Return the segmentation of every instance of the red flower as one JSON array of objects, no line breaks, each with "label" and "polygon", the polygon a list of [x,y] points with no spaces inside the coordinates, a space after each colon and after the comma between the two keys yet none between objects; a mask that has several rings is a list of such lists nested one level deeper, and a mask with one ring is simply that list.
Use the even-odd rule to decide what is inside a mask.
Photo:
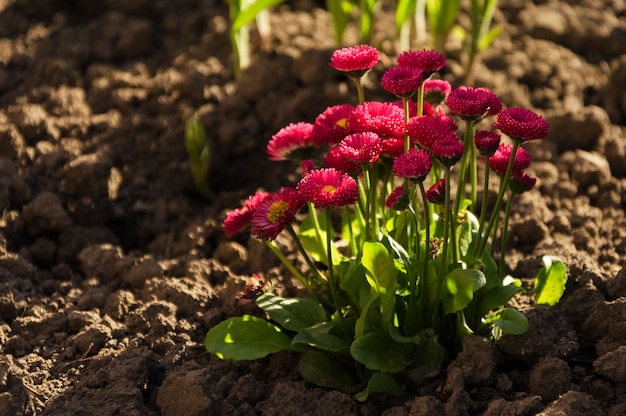
[{"label": "red flower", "polygon": [[425,81],[424,80],[423,89],[424,97],[424,101],[434,106],[441,104],[446,99],[448,95],[451,91],[451,85],[448,81],[437,79],[430,79]]},{"label": "red flower", "polygon": [[369,132],[365,132],[363,133],[356,133],[349,136],[340,142],[339,146],[344,150],[344,154],[348,157],[351,162],[361,165],[372,164],[377,161],[382,150],[381,140],[376,133]]},{"label": "red flower", "polygon": [[379,59],[379,51],[374,47],[367,45],[356,45],[356,46],[344,48],[337,50],[332,54],[330,66],[335,69],[344,72],[352,78],[359,78],[376,65]]},{"label": "red flower", "polygon": [[351,104],[344,104],[329,107],[320,114],[316,119],[314,123],[312,134],[315,138],[316,142],[327,142],[330,144],[335,144],[341,141],[343,138],[352,133],[349,122],[349,118],[354,108]]},{"label": "red flower", "polygon": [[463,154],[464,148],[463,144],[459,140],[455,133],[451,133],[440,140],[435,141],[432,145],[430,150],[435,158],[436,157],[444,166],[450,167],[460,160]]},{"label": "red flower", "polygon": [[492,131],[484,130],[480,130],[475,133],[474,137],[474,141],[475,145],[479,152],[483,156],[492,156],[497,149],[500,143],[500,135]]},{"label": "red flower", "polygon": [[348,156],[343,148],[337,145],[329,149],[329,150],[324,158],[323,163],[326,168],[333,168],[337,170],[351,175],[355,175],[359,174],[362,170],[361,166],[350,161]]},{"label": "red flower", "polygon": [[318,208],[335,207],[353,204],[358,199],[358,186],[356,180],[349,175],[332,168],[324,168],[312,171],[298,183],[297,189],[305,201],[315,204]]},{"label": "red flower", "polygon": [[444,68],[445,66],[445,56],[438,52],[433,50],[421,50],[419,51],[405,51],[398,56],[397,61],[398,66],[412,67],[421,70],[423,74],[423,78],[425,79],[429,78],[432,74]]},{"label": "red flower", "polygon": [[292,123],[278,131],[271,139],[268,143],[267,148],[269,159],[275,161],[290,160],[298,163],[310,157],[315,149],[321,145],[320,140],[313,135],[313,124],[302,122],[297,123]]},{"label": "red flower", "polygon": [[415,183],[423,181],[430,171],[432,164],[431,158],[427,151],[421,149],[411,148],[407,153],[403,153],[394,160],[393,169],[394,174],[402,178],[407,179]]},{"label": "red flower", "polygon": [[262,240],[272,240],[276,238],[285,227],[295,221],[295,216],[305,204],[295,189],[283,187],[277,192],[272,194],[257,206],[252,215],[251,224],[253,235]]},{"label": "red flower", "polygon": [[269,193],[262,191],[258,191],[244,202],[242,207],[229,212],[226,217],[223,224],[223,228],[227,237],[232,237],[245,229],[250,224],[253,212],[262,202],[270,197]]},{"label": "red flower", "polygon": [[257,274],[253,274],[250,279],[246,282],[244,290],[238,294],[238,306],[246,312],[252,311],[256,305],[255,304],[255,300],[268,290],[269,284],[268,280],[263,276]]},{"label": "red flower", "polygon": [[548,122],[539,115],[530,110],[523,108],[508,108],[499,112],[496,122],[492,125],[513,139],[519,141],[535,140],[542,139],[548,136],[550,128]]},{"label": "red flower", "polygon": [[396,187],[387,198],[385,204],[388,208],[400,211],[406,210],[409,205],[409,198],[406,189],[401,186]]},{"label": "red flower", "polygon": [[[505,175],[512,154],[513,146],[510,144],[501,144],[496,151],[493,156],[490,157],[490,166],[498,175],[503,176]],[[512,171],[514,175],[519,174],[530,165],[531,155],[524,149],[520,146],[518,148],[516,153]]]},{"label": "red flower", "polygon": [[447,118],[424,116],[418,116],[410,119],[407,124],[407,131],[412,142],[417,143],[426,150],[431,151],[434,142],[443,138],[456,131],[457,126],[452,119]]},{"label": "red flower", "polygon": [[501,107],[500,102],[492,92],[484,88],[477,88],[462,86],[451,91],[446,99],[446,103],[449,109],[463,118],[469,120],[477,120],[487,115],[496,114],[492,111],[498,112]]},{"label": "red flower", "polygon": [[381,155],[392,158],[395,158],[404,153],[404,139],[391,138],[382,141],[382,148]]},{"label": "red flower", "polygon": [[381,85],[388,91],[400,97],[408,97],[414,94],[423,81],[422,72],[418,69],[410,67],[398,67],[389,68],[383,75],[381,79]]},{"label": "red flower", "polygon": [[305,176],[316,167],[312,160],[303,160],[300,164],[301,172],[302,170],[302,174],[303,178]]},{"label": "red flower", "polygon": [[381,139],[396,138],[402,138],[404,134],[404,113],[402,109],[395,105],[387,102],[365,102],[364,104],[356,106],[352,112],[349,119],[349,124],[354,132],[372,132],[377,134]]},{"label": "red flower", "polygon": [[528,191],[534,187],[537,181],[537,178],[531,177],[524,172],[523,172],[512,175],[509,186],[513,193],[518,194]]},{"label": "red flower", "polygon": [[430,187],[426,192],[426,199],[430,202],[435,204],[442,205],[445,203],[445,179],[443,178],[437,182]]}]

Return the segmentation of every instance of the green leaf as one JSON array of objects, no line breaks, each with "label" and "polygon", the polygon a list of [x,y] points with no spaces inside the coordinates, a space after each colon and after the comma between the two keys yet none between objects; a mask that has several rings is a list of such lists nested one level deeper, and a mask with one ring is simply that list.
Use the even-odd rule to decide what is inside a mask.
[{"label": "green leaf", "polygon": [[391,338],[388,333],[370,332],[355,340],[350,347],[350,351],[355,360],[366,366],[368,369],[381,371],[391,373],[395,373],[400,371],[406,367],[408,361],[404,355],[404,350],[402,346]]},{"label": "green leaf", "polygon": [[536,304],[552,306],[558,302],[564,292],[567,279],[566,268],[563,262],[560,258],[553,256],[543,256],[544,265],[540,270],[534,282],[535,290]]},{"label": "green leaf", "polygon": [[343,278],[341,279],[340,286],[341,290],[348,294],[354,304],[359,305],[360,303],[359,296],[360,298],[360,291],[363,286],[369,286],[365,277],[365,270],[361,264],[358,260],[349,260],[344,261],[340,264],[339,269]]},{"label": "green leaf", "polygon": [[270,318],[279,324],[282,328],[297,332],[318,323],[326,321],[326,314],[323,308],[313,300],[306,298],[294,298],[288,299],[277,296],[270,292],[266,292],[256,300],[256,304],[268,314]]},{"label": "green leaf", "polygon": [[324,322],[302,330],[292,339],[292,346],[305,345],[332,352],[344,353],[348,353],[350,346],[339,336],[330,332],[334,330],[339,330],[341,333],[341,328],[338,328],[339,322]]},{"label": "green leaf", "polygon": [[230,0],[233,1],[239,1],[240,7],[239,12],[232,23],[232,31],[238,31],[245,25],[249,24],[255,19],[257,14],[261,11],[283,2],[285,0],[256,0],[251,2],[238,0]]},{"label": "green leaf", "polygon": [[377,372],[373,374],[368,382],[367,387],[361,392],[355,395],[356,399],[362,402],[366,401],[370,394],[379,393],[398,396],[402,396],[406,394],[404,390],[393,377],[392,375],[385,373]]},{"label": "green leaf", "polygon": [[223,359],[242,360],[252,360],[261,358],[278,351],[293,349],[290,338],[281,332],[279,328],[262,319],[247,315],[240,317],[229,318],[209,330],[205,337],[205,349]]},{"label": "green leaf", "polygon": [[397,270],[393,259],[383,244],[376,242],[366,242],[363,247],[363,256],[361,261],[366,270],[366,276],[367,280],[371,286],[380,296],[380,310],[383,324],[385,330],[391,324],[394,312],[395,300],[395,292],[397,288]]},{"label": "green leaf", "polygon": [[396,7],[395,22],[397,31],[400,31],[403,25],[409,21],[412,17],[414,13],[416,5],[416,0],[398,0]]},{"label": "green leaf", "polygon": [[442,291],[442,304],[444,313],[452,313],[464,309],[470,303],[473,298],[473,293],[485,285],[486,281],[485,275],[481,271],[474,269],[466,269],[456,268],[446,276],[445,285],[446,290]]},{"label": "green leaf", "polygon": [[505,305],[518,293],[524,292],[523,288],[519,286],[511,284],[512,285],[500,286],[494,287],[485,292],[481,291],[482,300],[481,300],[477,318],[483,317],[489,312],[495,309],[501,308]]},{"label": "green leaf", "polygon": [[527,332],[528,328],[528,321],[525,315],[513,308],[505,308],[493,314],[487,319],[485,323],[493,325],[492,333],[496,339],[505,334],[521,335]]},{"label": "green leaf", "polygon": [[299,371],[304,379],[312,383],[321,387],[343,390],[347,388],[354,387],[356,384],[347,372],[337,365],[336,360],[332,360],[326,355],[317,351],[309,351],[301,355],[299,362]]}]

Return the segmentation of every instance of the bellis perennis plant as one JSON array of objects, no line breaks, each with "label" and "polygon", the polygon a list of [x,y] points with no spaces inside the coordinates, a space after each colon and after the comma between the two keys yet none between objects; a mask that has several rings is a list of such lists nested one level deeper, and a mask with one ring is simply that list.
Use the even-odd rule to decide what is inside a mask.
[{"label": "bellis perennis plant", "polygon": [[[494,339],[506,334],[523,334],[529,325],[524,315],[506,304],[522,290],[520,281],[506,275],[504,266],[508,221],[515,196],[532,188],[536,180],[525,172],[532,157],[522,146],[528,141],[546,138],[550,125],[540,116],[524,108],[504,108],[494,93],[484,88],[460,87],[452,90],[446,81],[431,78],[446,64],[443,55],[429,50],[404,52],[380,80],[392,98],[389,103],[365,101],[359,79],[378,62],[378,50],[364,45],[335,51],[330,63],[355,81],[360,103],[328,107],[313,123],[301,122],[284,127],[271,138],[267,147],[270,160],[295,162],[302,175],[297,185],[272,192],[258,191],[225,217],[224,230],[228,237],[246,231],[267,244],[310,295],[305,298],[281,298],[272,292],[271,284],[254,275],[254,290],[248,288],[242,296],[248,312],[253,301],[265,314],[266,320],[250,314],[231,318],[210,329],[204,342],[207,350],[225,359],[257,359],[281,350],[301,352],[299,370],[305,379],[317,385],[355,392],[360,400],[375,392],[398,394],[413,389],[412,368],[440,368],[459,351],[462,337],[474,333]],[[565,269],[560,259],[548,256],[535,284],[536,304],[553,305],[561,298],[565,283]],[[274,243],[277,235],[287,232],[308,268],[297,268]],[[487,194],[491,176],[499,182],[495,204],[488,205]],[[483,164],[482,198],[478,199],[478,164]]]}]

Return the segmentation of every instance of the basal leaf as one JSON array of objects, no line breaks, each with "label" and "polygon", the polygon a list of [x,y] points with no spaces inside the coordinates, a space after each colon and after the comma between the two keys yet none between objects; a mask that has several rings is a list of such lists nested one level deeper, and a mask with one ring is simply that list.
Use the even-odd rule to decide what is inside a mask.
[{"label": "basal leaf", "polygon": [[543,256],[544,265],[540,270],[535,280],[535,290],[536,304],[552,306],[558,303],[564,291],[567,280],[566,268],[562,260],[554,256]]},{"label": "basal leaf", "polygon": [[384,333],[370,332],[356,339],[352,344],[350,348],[350,352],[354,359],[364,365],[369,369],[392,373],[398,372],[405,368],[408,363],[408,361],[404,355],[404,350],[402,346],[391,338],[388,333]]},{"label": "basal leaf", "polygon": [[376,372],[371,377],[366,388],[354,397],[361,402],[366,401],[370,394],[379,393],[400,396],[407,394],[399,383],[394,379],[392,375],[386,373]]},{"label": "basal leaf", "polygon": [[326,355],[317,351],[309,351],[301,355],[299,362],[299,370],[304,379],[312,383],[321,387],[343,390],[356,386],[355,382],[348,373],[338,366],[336,360],[332,360]]},{"label": "basal leaf", "polygon": [[485,285],[486,281],[485,276],[481,271],[474,269],[466,269],[456,268],[446,276],[445,287],[448,290],[444,290],[442,294],[442,305],[445,313],[452,313],[464,309],[470,303],[473,298],[473,293]]},{"label": "basal leaf", "polygon": [[493,314],[493,315],[485,321],[493,325],[492,332],[495,338],[498,338],[502,335],[508,334],[519,335],[526,333],[528,329],[528,321],[525,315],[513,308],[505,308]]},{"label": "basal leaf", "polygon": [[338,328],[339,324],[338,322],[324,322],[302,330],[292,339],[292,345],[305,345],[332,352],[345,353],[349,352],[349,346],[343,338],[330,332],[334,330],[341,332],[341,328]]},{"label": "basal leaf", "polygon": [[252,360],[261,358],[271,353],[283,350],[296,349],[291,346],[291,341],[289,337],[281,332],[279,328],[262,319],[247,315],[230,318],[220,323],[208,331],[205,337],[205,349],[223,359],[242,360]]},{"label": "basal leaf", "polygon": [[397,288],[397,270],[393,258],[388,252],[383,244],[376,242],[366,242],[363,247],[363,256],[361,261],[366,270],[366,277],[369,283],[372,287],[380,296],[380,310],[382,318],[382,323],[387,328],[391,323],[393,315],[395,303],[395,292]]},{"label": "basal leaf", "polygon": [[270,292],[266,292],[256,300],[256,304],[268,314],[270,318],[279,324],[282,328],[297,332],[318,323],[326,321],[326,314],[323,308],[313,300],[306,298],[292,298],[288,299],[277,296]]}]

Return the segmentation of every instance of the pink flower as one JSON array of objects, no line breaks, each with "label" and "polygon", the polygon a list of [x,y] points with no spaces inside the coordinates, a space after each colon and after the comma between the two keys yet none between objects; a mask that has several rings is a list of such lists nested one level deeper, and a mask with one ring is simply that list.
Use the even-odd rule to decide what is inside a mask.
[{"label": "pink flower", "polygon": [[262,240],[272,240],[276,238],[285,227],[295,221],[295,216],[305,204],[295,189],[284,187],[277,192],[272,194],[257,206],[252,215],[251,221],[252,233],[254,236]]},{"label": "pink flower", "polygon": [[460,160],[464,151],[464,147],[454,132],[450,134],[440,140],[435,141],[432,145],[430,150],[434,156],[445,166],[450,167]]},{"label": "pink flower", "polygon": [[404,114],[402,109],[397,106],[387,102],[366,102],[361,105],[356,106],[352,112],[349,119],[349,124],[354,132],[372,132],[377,134],[382,140],[390,138],[402,138],[404,134]]},{"label": "pink flower", "polygon": [[297,123],[292,123],[278,131],[271,139],[268,143],[267,148],[269,159],[275,161],[290,160],[297,163],[310,157],[315,149],[321,145],[320,140],[313,135],[313,124],[302,122]]},{"label": "pink flower", "polygon": [[446,99],[446,103],[449,109],[463,118],[469,120],[477,120],[487,115],[493,114],[493,111],[497,110],[496,113],[501,107],[500,102],[494,94],[485,88],[477,88],[462,86],[451,91]]},{"label": "pink flower", "polygon": [[445,66],[445,56],[438,52],[433,50],[421,50],[419,51],[405,51],[398,56],[397,61],[398,66],[412,67],[421,70],[423,74],[423,78],[425,79],[429,78],[432,74],[444,68]]},{"label": "pink flower", "polygon": [[401,186],[396,187],[387,198],[385,204],[388,208],[400,211],[407,210],[410,201],[406,189]]},{"label": "pink flower", "polygon": [[382,141],[382,148],[381,155],[392,158],[396,158],[397,157],[404,152],[404,140],[402,139],[391,138]]},{"label": "pink flower", "polygon": [[500,143],[500,135],[492,131],[484,130],[480,130],[475,133],[474,137],[474,141],[475,145],[479,152],[483,156],[492,156],[497,149]]},{"label": "pink flower", "polygon": [[238,294],[238,306],[246,312],[250,312],[256,306],[255,301],[257,298],[267,291],[269,283],[265,277],[257,274],[253,274],[250,279],[246,282],[244,290]]},{"label": "pink flower", "polygon": [[431,203],[442,205],[445,203],[445,179],[443,178],[437,182],[432,185],[426,192],[426,199]]},{"label": "pink flower", "polygon": [[356,45],[356,46],[344,48],[337,50],[332,54],[330,66],[335,69],[344,72],[352,78],[360,78],[369,70],[375,66],[379,59],[379,51],[374,47],[367,45]]},{"label": "pink flower", "polygon": [[[500,145],[492,157],[490,157],[490,168],[500,176],[504,176],[505,175],[512,154],[513,146],[505,143]],[[524,149],[520,146],[518,148],[516,153],[512,170],[513,175],[519,174],[530,165],[531,155]]]},{"label": "pink flower", "polygon": [[434,106],[438,105],[445,101],[448,95],[451,91],[451,85],[448,81],[437,79],[429,79],[424,81],[423,88],[424,97],[424,101]]},{"label": "pink flower", "polygon": [[411,148],[407,153],[403,153],[394,160],[393,169],[394,174],[402,178],[407,179],[415,183],[423,181],[430,171],[432,163],[429,153],[422,149]]},{"label": "pink flower", "polygon": [[227,237],[232,237],[242,231],[249,226],[251,221],[253,212],[262,202],[270,197],[269,193],[262,191],[257,191],[254,195],[250,196],[243,204],[243,206],[228,213],[223,224],[223,228]]},{"label": "pink flower", "polygon": [[407,124],[407,131],[412,142],[417,143],[426,150],[431,151],[434,142],[443,138],[456,131],[456,125],[453,120],[446,118],[423,116],[419,116],[410,119]]},{"label": "pink flower", "polygon": [[509,184],[509,186],[513,193],[518,194],[524,193],[524,192],[528,191],[534,187],[537,181],[537,178],[532,177],[523,172],[516,174],[512,175]]},{"label": "pink flower", "polygon": [[351,104],[344,104],[329,107],[320,114],[315,120],[312,133],[316,141],[321,143],[326,142],[330,144],[335,144],[341,141],[343,138],[352,133],[349,122],[349,118],[354,108]]},{"label": "pink flower", "polygon": [[298,183],[297,189],[305,201],[315,204],[318,208],[335,207],[353,204],[358,199],[358,186],[356,180],[349,175],[332,168],[324,168],[312,171]]},{"label": "pink flower", "polygon": [[398,67],[400,66],[390,68],[384,73],[381,79],[381,85],[388,91],[400,97],[409,97],[415,93],[423,81],[422,76],[422,72],[418,69],[410,67]]},{"label": "pink flower", "polygon": [[382,143],[377,134],[370,132],[365,132],[363,133],[356,133],[346,137],[339,145],[344,151],[344,154],[348,157],[351,162],[361,165],[373,164],[378,159],[382,149]]},{"label": "pink flower", "polygon": [[522,141],[543,139],[548,136],[550,128],[548,122],[539,115],[530,110],[523,108],[507,108],[499,113],[496,121],[493,126],[516,141]]},{"label": "pink flower", "polygon": [[303,178],[305,176],[316,167],[312,160],[303,160],[300,164],[301,172],[302,170],[302,174]]},{"label": "pink flower", "polygon": [[349,159],[349,155],[347,155],[345,149],[338,145],[336,145],[329,149],[323,161],[323,165],[327,168],[333,168],[337,170],[351,175],[355,175],[359,174],[362,170],[361,166],[350,161]]}]

